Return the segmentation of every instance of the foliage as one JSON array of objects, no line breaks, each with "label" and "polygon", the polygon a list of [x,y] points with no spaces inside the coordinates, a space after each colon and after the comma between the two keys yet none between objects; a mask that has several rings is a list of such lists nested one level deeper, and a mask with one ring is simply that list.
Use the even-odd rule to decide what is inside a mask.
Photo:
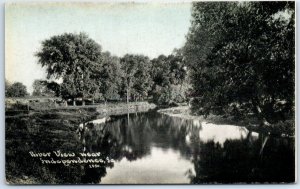
[{"label": "foliage", "polygon": [[186,84],[182,85],[171,85],[163,87],[161,87],[158,85],[156,85],[156,87],[154,97],[154,101],[159,104],[162,105],[171,105],[175,103],[182,103],[186,101],[187,99],[186,94],[189,88],[190,87]]},{"label": "foliage", "polygon": [[47,89],[48,91],[49,89],[52,93],[56,94],[54,95],[58,97],[59,95],[60,97],[61,92],[61,88],[60,84],[57,83],[53,81],[49,82],[47,82],[47,87],[46,85]]},{"label": "foliage", "polygon": [[54,82],[49,82],[45,80],[38,80],[38,79],[33,82],[33,91],[32,96],[57,96],[57,90],[58,90],[59,90],[59,86],[58,86],[58,89],[55,87],[57,87],[55,84],[58,84]]},{"label": "foliage", "polygon": [[[168,101],[182,101],[183,98],[177,96],[185,96],[183,91],[178,91],[178,88],[183,89],[182,86],[185,81],[187,73],[185,67],[181,50],[178,50],[173,54],[167,57],[163,55],[150,61],[148,57],[140,55],[127,54],[121,58],[112,55],[108,52],[101,53],[101,47],[84,33],[77,34],[65,33],[66,34],[54,36],[42,42],[42,48],[36,55],[41,65],[47,69],[47,78],[58,79],[62,79],[63,82],[59,85],[56,83],[47,83],[35,81],[34,85],[34,95],[41,95],[43,90],[47,90],[54,91],[56,96],[59,95],[66,99],[85,98],[83,99],[91,98],[97,100],[119,100],[125,97],[127,101],[132,100],[143,100],[155,95],[155,99],[164,99],[166,100],[158,100],[165,104]],[[162,91],[155,91],[157,88],[166,88]],[[169,100],[167,93],[171,95]]]},{"label": "foliage", "polygon": [[168,56],[161,55],[151,60],[151,67],[153,83],[151,92],[153,96],[154,101],[159,104],[168,105],[177,102],[184,102],[186,99],[186,94],[189,88],[188,83],[187,76],[187,72],[185,64],[183,57],[180,53],[176,53]]},{"label": "foliage", "polygon": [[193,4],[192,13],[193,21],[187,37],[187,42],[184,48],[184,56],[191,69],[191,79],[196,99],[193,104],[193,108],[196,113],[208,115],[211,112],[224,114],[231,114],[245,116],[250,113],[256,113],[264,125],[268,125],[286,119],[285,113],[293,112],[294,94],[294,4],[289,2],[198,2]]},{"label": "foliage", "polygon": [[96,70],[99,69],[101,58],[101,46],[91,39],[84,33],[77,34],[65,33],[65,34],[54,36],[42,42],[42,49],[35,55],[39,58],[39,63],[44,67],[46,67],[47,73],[47,78],[63,79],[62,88],[61,92],[64,98],[85,97],[90,97],[96,92],[97,88],[96,84],[93,80],[97,79]]},{"label": "foliage", "polygon": [[121,58],[121,68],[123,71],[123,87],[125,91],[126,89],[127,101],[131,99],[137,100],[138,99],[143,99],[147,97],[148,97],[148,92],[150,91],[152,83],[152,80],[150,76],[150,61],[148,57],[142,55],[138,55],[126,54],[125,56]]},{"label": "foliage", "polygon": [[20,82],[16,82],[11,85],[7,82],[5,82],[6,86],[4,87],[6,87],[5,92],[6,97],[24,97],[28,95],[29,95],[27,91],[27,89],[25,85]]},{"label": "foliage", "polygon": [[120,97],[119,91],[121,86],[122,77],[122,73],[121,66],[119,58],[115,56],[111,56],[110,52],[106,52],[102,54],[102,58],[103,62],[102,67],[99,71],[99,75],[100,75],[98,82],[99,82],[99,91],[102,95],[101,96],[105,101],[108,100],[118,100]]}]

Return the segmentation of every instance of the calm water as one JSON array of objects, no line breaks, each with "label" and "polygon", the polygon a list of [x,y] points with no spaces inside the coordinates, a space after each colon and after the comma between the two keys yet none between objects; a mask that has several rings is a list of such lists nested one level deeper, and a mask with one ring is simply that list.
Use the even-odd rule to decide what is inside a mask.
[{"label": "calm water", "polygon": [[[47,139],[43,137],[30,137],[30,130],[26,130],[28,134],[22,139],[23,143],[18,143],[19,138],[9,142],[21,145],[28,143],[33,144],[26,147],[27,153],[32,147],[44,149],[46,145],[49,150],[63,149],[67,151],[77,150],[83,152],[101,152],[103,160],[109,158],[110,162],[103,163],[100,167],[94,168],[76,165],[67,167],[61,166],[52,166],[42,171],[51,173],[51,178],[56,177],[60,178],[59,183],[98,183],[102,184],[119,183],[219,183],[256,182],[293,182],[295,170],[294,147],[294,139],[277,138],[250,131],[243,127],[228,125],[218,125],[198,121],[186,120],[153,112],[113,116],[105,124],[103,119],[94,120],[91,124],[80,125],[78,130],[73,129],[67,134],[55,127],[59,132],[47,131],[49,135]],[[7,155],[8,159],[16,164],[20,161],[30,163],[29,155],[25,155],[14,160]],[[38,170],[41,165],[35,162],[31,162]],[[23,148],[19,149],[18,154],[26,153]],[[52,133],[60,133],[57,137]],[[6,153],[14,153],[9,151],[9,146]],[[54,181],[49,178],[50,182],[58,183]],[[23,173],[28,175],[31,173]]]}]

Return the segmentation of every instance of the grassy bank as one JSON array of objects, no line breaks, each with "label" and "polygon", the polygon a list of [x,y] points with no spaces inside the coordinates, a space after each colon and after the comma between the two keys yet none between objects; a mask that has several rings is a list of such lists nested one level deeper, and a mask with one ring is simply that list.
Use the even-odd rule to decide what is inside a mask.
[{"label": "grassy bank", "polygon": [[[44,166],[39,162],[29,157],[29,151],[43,152],[59,150],[66,152],[82,152],[83,145],[76,133],[79,124],[91,120],[101,118],[105,116],[132,113],[146,111],[155,106],[146,102],[141,103],[131,103],[128,105],[125,103],[104,104],[93,106],[80,106],[63,108],[47,109],[43,108],[37,109],[27,109],[26,105],[19,104],[6,109],[5,124],[5,130],[6,134],[5,138],[6,150],[6,182],[9,184],[24,184],[43,183],[47,184],[60,183],[79,183],[83,173],[78,166],[61,169],[61,172],[59,166]],[[76,173],[70,176],[69,172]]]},{"label": "grassy bank", "polygon": [[77,110],[75,109],[65,110],[42,110],[38,111],[32,110],[28,112],[21,111],[15,112],[7,112],[5,119],[5,130],[6,134],[5,138],[6,152],[6,182],[9,184],[30,184],[45,183],[49,184],[56,183],[73,183],[72,180],[77,181],[80,175],[69,178],[69,175],[68,171],[76,171],[80,174],[78,167],[70,167],[67,172],[65,168],[60,170],[60,167],[51,166],[45,167],[38,161],[29,156],[29,151],[42,152],[52,151],[56,150],[81,152],[83,147],[76,133],[79,124],[88,120],[96,118],[100,116],[95,108]]}]

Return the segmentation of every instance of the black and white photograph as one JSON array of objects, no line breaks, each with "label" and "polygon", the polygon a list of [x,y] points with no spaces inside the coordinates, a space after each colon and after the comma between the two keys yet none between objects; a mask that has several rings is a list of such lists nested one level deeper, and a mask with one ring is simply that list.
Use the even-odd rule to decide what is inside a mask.
[{"label": "black and white photograph", "polygon": [[150,184],[180,184],[191,185],[202,184],[295,184],[297,179],[297,139],[296,118],[295,8],[295,1],[181,1],[73,2],[52,2],[5,2],[5,11],[5,181],[7,185],[53,185],[78,184],[83,185]]}]

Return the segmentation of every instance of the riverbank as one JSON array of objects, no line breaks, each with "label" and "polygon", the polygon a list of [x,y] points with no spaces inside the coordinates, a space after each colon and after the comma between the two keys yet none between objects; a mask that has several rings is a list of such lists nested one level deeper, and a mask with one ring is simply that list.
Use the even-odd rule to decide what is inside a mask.
[{"label": "riverbank", "polygon": [[[29,157],[28,162],[24,162],[22,157],[27,157],[29,151],[42,151],[42,152],[55,150],[80,152],[83,148],[83,145],[78,136],[77,130],[80,124],[95,119],[100,119],[107,116],[131,113],[145,112],[156,107],[156,105],[146,102],[133,102],[131,103],[110,103],[94,105],[80,106],[73,106],[53,108],[37,108],[35,109],[29,108],[24,104],[19,103],[17,106],[11,106],[5,110],[6,154],[7,163],[6,168],[6,182],[9,184],[21,183],[25,184],[40,183],[46,183],[50,184],[63,182],[62,176],[57,176],[55,171],[44,167]],[[80,167],[73,166],[73,169],[80,173]]]},{"label": "riverbank", "polygon": [[[98,114],[95,109],[85,109],[83,110],[43,110],[39,111],[31,110],[28,112],[21,111],[17,112],[9,112],[9,116],[6,111],[5,123],[6,165],[6,183],[11,184],[27,184],[40,183],[53,184],[62,182],[61,177],[51,170],[51,167],[45,167],[33,158],[28,158],[30,151],[41,152],[45,152],[54,150],[71,151],[81,151],[83,147],[76,133],[79,124],[83,121],[96,118]],[[60,173],[64,175],[68,173]]]},{"label": "riverbank", "polygon": [[180,107],[175,107],[163,109],[158,110],[159,113],[165,114],[172,117],[176,117],[188,120],[196,120],[207,123],[212,123],[218,125],[233,125],[246,127],[249,130],[271,134],[276,136],[285,137],[294,137],[295,133],[295,127],[294,120],[286,120],[288,121],[278,123],[265,128],[259,127],[259,123],[257,119],[254,117],[250,117],[250,116],[242,120],[237,120],[232,117],[224,117],[216,115],[211,114],[206,117],[205,117],[201,115],[193,115],[189,107],[187,106],[178,106]]},{"label": "riverbank", "polygon": [[239,125],[243,125],[247,123],[253,125],[255,124],[255,120],[252,120],[252,122],[249,120],[238,121],[231,118],[225,118],[221,116],[213,115],[211,114],[206,117],[205,117],[201,115],[193,115],[189,107],[190,106],[177,106],[179,107],[174,107],[157,110],[159,111],[157,112],[168,115],[172,117],[176,117],[189,120],[198,120],[204,122],[218,124],[226,124]]},{"label": "riverbank", "polygon": [[93,111],[99,114],[108,116],[111,115],[118,115],[130,113],[145,112],[151,109],[155,109],[156,105],[152,103],[146,102],[132,102],[128,103],[118,102],[116,103],[106,103],[90,105],[80,106],[67,106],[49,107],[46,102],[46,106],[44,103],[39,103],[28,105],[29,104],[19,103],[9,104],[7,105],[5,110],[6,114],[6,116],[10,116],[22,114],[29,114],[35,112],[58,112],[62,113],[64,112],[77,113],[83,112],[83,113],[87,111],[89,112]]}]

